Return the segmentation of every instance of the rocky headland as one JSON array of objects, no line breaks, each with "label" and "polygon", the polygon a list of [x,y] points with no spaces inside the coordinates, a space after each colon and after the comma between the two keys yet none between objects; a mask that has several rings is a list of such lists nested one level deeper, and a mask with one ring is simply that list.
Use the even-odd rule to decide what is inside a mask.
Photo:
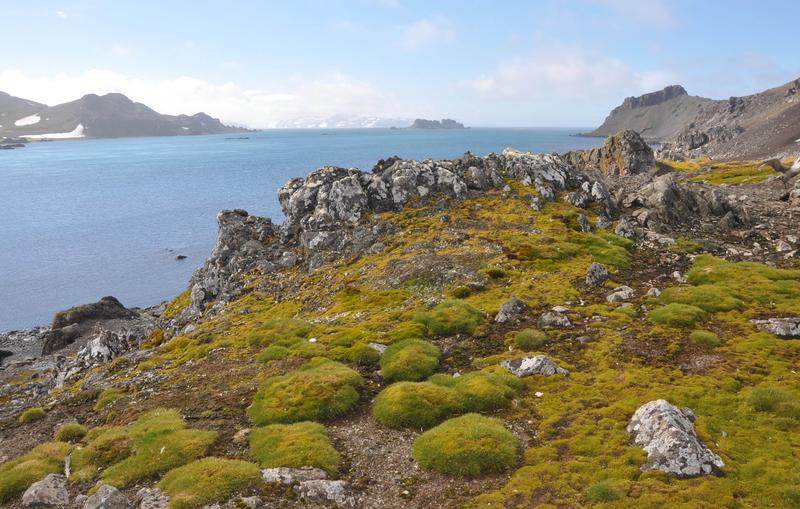
[{"label": "rocky headland", "polygon": [[622,131],[594,150],[557,155],[514,151],[448,160],[380,160],[371,171],[326,166],[284,185],[279,193],[283,224],[233,209],[218,214],[219,236],[211,254],[176,300],[148,309],[129,309],[112,297],[58,313],[50,326],[0,335],[0,502],[10,507],[366,507],[791,507],[800,493],[790,478],[798,463],[789,445],[800,439],[800,394],[795,369],[800,328],[799,183],[756,162],[700,163],[659,159],[636,131]]}]

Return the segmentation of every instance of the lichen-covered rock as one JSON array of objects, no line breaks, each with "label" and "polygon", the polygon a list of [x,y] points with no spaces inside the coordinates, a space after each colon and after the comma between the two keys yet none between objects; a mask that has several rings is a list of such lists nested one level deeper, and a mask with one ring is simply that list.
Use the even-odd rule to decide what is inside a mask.
[{"label": "lichen-covered rock", "polygon": [[566,328],[573,327],[568,317],[564,314],[562,312],[553,310],[553,311],[546,312],[541,315],[538,321],[538,326],[543,329],[548,328]]},{"label": "lichen-covered rock", "polygon": [[641,471],[660,470],[673,477],[685,478],[711,474],[720,475],[725,464],[720,457],[699,441],[694,429],[694,413],[688,409],[679,409],[668,402],[660,399],[643,404],[633,415],[628,425],[627,429],[631,443],[645,450],[648,455],[647,460]]},{"label": "lichen-covered rock", "polygon": [[612,303],[620,302],[624,301],[629,300],[635,297],[636,293],[634,289],[628,286],[623,286],[615,287],[606,297],[607,302]]},{"label": "lichen-covered rock", "polygon": [[587,270],[587,274],[585,280],[586,284],[592,286],[601,286],[610,276],[608,269],[603,265],[594,261]]},{"label": "lichen-covered rock", "polygon": [[295,492],[305,502],[311,504],[316,504],[325,507],[336,507],[350,509],[359,507],[359,500],[353,492],[349,483],[342,480],[310,480],[303,481],[294,487]]},{"label": "lichen-covered rock", "polygon": [[70,497],[67,488],[67,479],[64,475],[56,474],[50,474],[42,480],[34,483],[24,492],[22,499],[22,504],[24,507],[39,508],[45,508],[66,507],[70,501]]},{"label": "lichen-covered rock", "polygon": [[728,199],[720,190],[714,187],[698,184],[678,183],[674,175],[668,174],[657,177],[638,191],[638,199],[647,210],[644,226],[652,226],[660,224],[675,226],[713,219],[729,217],[728,221],[738,224],[746,221],[746,216],[742,210]]},{"label": "lichen-covered rock", "polygon": [[136,501],[138,509],[167,509],[169,505],[169,496],[158,488],[141,488],[136,495]]},{"label": "lichen-covered rock", "polygon": [[56,313],[51,324],[52,329],[58,329],[73,324],[78,324],[84,321],[93,319],[132,318],[136,316],[136,313],[124,307],[119,300],[112,296],[107,296],[94,303],[76,306],[67,310]]},{"label": "lichen-covered rock", "polygon": [[116,488],[109,485],[103,484],[97,491],[86,499],[83,505],[83,509],[130,509],[132,506],[131,502]]},{"label": "lichen-covered rock", "polygon": [[768,332],[782,339],[800,339],[800,317],[785,317],[783,318],[772,318],[760,320],[753,320],[751,321],[756,327],[759,330]]},{"label": "lichen-covered rock", "polygon": [[501,366],[509,371],[516,376],[520,377],[524,377],[532,375],[538,375],[549,376],[557,374],[568,375],[569,371],[559,366],[547,356],[543,355],[537,355],[517,359],[502,361]]},{"label": "lichen-covered rock", "polygon": [[505,323],[518,321],[522,314],[528,310],[527,304],[518,298],[513,298],[501,305],[499,311],[494,320],[497,323]]},{"label": "lichen-covered rock", "polygon": [[324,480],[328,477],[326,472],[318,468],[309,467],[301,468],[296,468],[279,467],[275,468],[261,469],[261,476],[264,481],[270,483],[278,483],[287,485],[305,481],[316,480]]},{"label": "lichen-covered rock", "polygon": [[566,154],[567,160],[577,168],[583,170],[592,170],[601,172],[606,175],[613,175],[622,176],[646,173],[656,168],[656,163],[653,151],[637,132],[630,130],[624,130],[606,139],[602,147],[594,149],[574,151]]}]

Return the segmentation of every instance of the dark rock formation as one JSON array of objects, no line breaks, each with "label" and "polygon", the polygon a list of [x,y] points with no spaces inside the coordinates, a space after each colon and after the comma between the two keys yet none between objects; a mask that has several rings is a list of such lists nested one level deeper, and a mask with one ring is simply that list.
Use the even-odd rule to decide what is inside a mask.
[{"label": "dark rock formation", "polygon": [[76,306],[67,310],[56,313],[51,324],[52,329],[59,329],[72,324],[80,324],[85,321],[90,320],[120,318],[134,318],[136,313],[126,308],[114,296],[105,296],[95,303]]},{"label": "dark rock formation", "polygon": [[81,335],[81,329],[77,322],[57,329],[52,329],[46,333],[44,344],[41,351],[42,355],[46,355],[53,352],[60,350],[75,342]]},{"label": "dark rock formation", "polygon": [[602,147],[596,149],[575,151],[566,154],[565,158],[578,169],[586,171],[598,171],[606,175],[616,175],[620,176],[641,174],[650,172],[656,169],[656,163],[653,151],[637,132],[630,130],[625,130],[607,138]]},{"label": "dark rock formation", "polygon": [[415,129],[465,129],[464,125],[451,119],[434,120],[420,119],[415,119],[411,126],[408,128]]},{"label": "dark rock formation", "polygon": [[640,407],[633,415],[627,428],[632,444],[642,448],[649,454],[642,471],[646,471],[658,469],[673,477],[685,478],[711,474],[721,475],[724,463],[719,456],[715,454],[699,441],[694,429],[695,416],[690,409],[679,409],[664,400],[654,400]]}]

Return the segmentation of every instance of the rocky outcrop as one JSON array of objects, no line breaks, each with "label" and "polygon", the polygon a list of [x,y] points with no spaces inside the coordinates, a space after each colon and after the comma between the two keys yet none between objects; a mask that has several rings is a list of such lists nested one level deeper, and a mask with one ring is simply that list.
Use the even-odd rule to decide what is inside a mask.
[{"label": "rocky outcrop", "polygon": [[22,497],[22,504],[24,507],[37,508],[60,508],[67,507],[70,501],[69,494],[67,490],[67,479],[64,475],[56,474],[49,474],[43,480],[33,483],[24,493]]},{"label": "rocky outcrop", "polygon": [[601,286],[610,276],[608,269],[603,265],[594,261],[587,270],[587,274],[585,279],[585,283],[590,286]]},{"label": "rocky outcrop", "polygon": [[82,376],[95,365],[106,363],[130,351],[132,347],[136,346],[147,336],[148,328],[133,328],[116,332],[103,329],[98,330],[95,334],[77,354],[74,358],[58,356],[56,362],[54,384],[56,388],[60,388],[67,382]]},{"label": "rocky outcrop", "polygon": [[465,127],[463,124],[451,119],[434,120],[420,119],[415,119],[409,129],[464,129]]},{"label": "rocky outcrop", "polygon": [[525,357],[517,359],[502,361],[501,366],[509,371],[516,376],[523,377],[534,375],[551,376],[557,374],[568,375],[569,371],[559,366],[547,356],[543,355],[537,355],[535,356]]},{"label": "rocky outcrop", "polygon": [[632,444],[644,449],[648,455],[647,460],[641,471],[660,470],[673,477],[685,478],[711,474],[721,475],[724,462],[698,439],[694,429],[695,416],[690,409],[679,409],[664,400],[656,400],[645,404],[636,411],[629,422],[627,429]]},{"label": "rocky outcrop", "polygon": [[552,328],[570,328],[572,325],[568,317],[560,311],[552,310],[542,314],[538,321],[538,326],[543,329]]},{"label": "rocky outcrop", "polygon": [[773,318],[751,321],[755,326],[759,330],[768,332],[782,339],[800,339],[800,317],[786,317],[784,318]]},{"label": "rocky outcrop", "polygon": [[623,176],[649,173],[657,168],[653,151],[637,132],[630,130],[624,130],[606,139],[602,147],[596,149],[575,151],[567,153],[565,157],[573,166],[580,170],[587,171],[595,171],[607,175]]},{"label": "rocky outcrop", "polygon": [[80,324],[86,321],[91,320],[121,318],[121,319],[132,318],[136,316],[135,312],[124,307],[119,300],[112,296],[105,296],[95,303],[81,305],[56,313],[52,322],[51,329],[57,329],[62,328],[72,324]]}]

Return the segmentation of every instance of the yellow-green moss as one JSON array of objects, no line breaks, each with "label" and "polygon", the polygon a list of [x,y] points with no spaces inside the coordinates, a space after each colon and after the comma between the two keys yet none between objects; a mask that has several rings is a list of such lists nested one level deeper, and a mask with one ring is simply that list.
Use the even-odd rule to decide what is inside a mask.
[{"label": "yellow-green moss", "polygon": [[78,423],[67,423],[58,428],[54,435],[54,440],[61,442],[78,442],[84,438],[88,431],[86,427]]},{"label": "yellow-green moss", "polygon": [[169,509],[190,509],[216,503],[226,502],[235,495],[257,490],[261,484],[260,471],[257,465],[245,461],[213,457],[207,457],[169,471],[156,486],[170,496]]},{"label": "yellow-green moss", "polygon": [[0,464],[0,504],[5,504],[20,495],[32,484],[44,478],[49,474],[59,473],[63,471],[65,459],[71,448],[68,443],[60,442],[52,442],[39,445],[27,453],[19,457]]},{"label": "yellow-green moss", "polygon": [[320,424],[312,422],[302,422],[288,425],[276,424],[253,429],[250,435],[250,453],[263,468],[288,467],[292,468],[313,467],[323,469],[330,475],[335,475],[338,470],[341,458],[329,439],[326,429]]},{"label": "yellow-green moss", "polygon": [[501,421],[475,414],[466,415],[449,420],[427,431],[415,440],[413,447],[413,457],[422,467],[447,474],[464,477],[475,477],[483,474],[507,471],[517,463],[517,440],[504,426]]},{"label": "yellow-green moss", "polygon": [[284,375],[267,378],[260,386],[248,411],[251,420],[257,425],[277,423],[289,423],[310,420],[324,420],[339,416],[348,411],[360,398],[357,389],[363,382],[361,376],[355,371],[340,363],[321,358],[314,359],[296,371]]},{"label": "yellow-green moss", "polygon": [[96,401],[94,409],[99,412],[103,410],[107,406],[124,395],[122,391],[116,388],[110,388],[102,391],[99,395]]},{"label": "yellow-green moss", "polygon": [[19,422],[24,424],[34,422],[40,420],[45,417],[46,413],[45,409],[41,407],[33,407],[25,410],[18,418]]},{"label": "yellow-green moss", "polygon": [[170,319],[177,317],[181,313],[191,304],[191,290],[187,289],[176,297],[166,308],[164,314],[165,318]]},{"label": "yellow-green moss", "polygon": [[388,347],[380,358],[381,375],[389,381],[418,381],[428,377],[438,369],[441,352],[436,346],[426,341],[415,339],[409,339],[393,344]]},{"label": "yellow-green moss", "polygon": [[453,389],[428,382],[400,382],[391,385],[380,393],[375,400],[372,412],[376,420],[387,426],[394,427],[405,427],[423,429],[436,425],[459,411],[462,406],[459,396]]},{"label": "yellow-green moss", "polygon": [[705,311],[695,306],[677,303],[671,303],[666,305],[652,310],[649,314],[649,319],[654,323],[674,327],[688,327],[694,325],[695,322],[705,315]]},{"label": "yellow-green moss", "polygon": [[703,330],[693,330],[690,335],[690,340],[694,343],[700,345],[714,347],[721,345],[721,341],[719,337],[714,332]]},{"label": "yellow-green moss", "polygon": [[513,345],[516,350],[527,352],[540,350],[548,341],[547,335],[543,331],[536,329],[524,329],[517,332],[513,336]]},{"label": "yellow-green moss", "polygon": [[308,338],[313,329],[313,325],[308,322],[302,320],[291,318],[277,318],[268,320],[258,325],[255,329],[248,337],[248,342],[254,346],[263,346],[276,345],[288,347],[292,346],[303,340]]},{"label": "yellow-green moss", "polygon": [[414,317],[414,321],[425,326],[427,331],[430,335],[437,336],[451,335],[459,333],[472,333],[483,318],[482,313],[477,309],[468,303],[458,300],[452,300],[443,302],[430,311],[417,313]]},{"label": "yellow-green moss", "polygon": [[286,358],[290,354],[290,350],[284,346],[276,345],[271,345],[260,352],[256,358],[257,362],[266,363],[274,360],[278,360]]}]

